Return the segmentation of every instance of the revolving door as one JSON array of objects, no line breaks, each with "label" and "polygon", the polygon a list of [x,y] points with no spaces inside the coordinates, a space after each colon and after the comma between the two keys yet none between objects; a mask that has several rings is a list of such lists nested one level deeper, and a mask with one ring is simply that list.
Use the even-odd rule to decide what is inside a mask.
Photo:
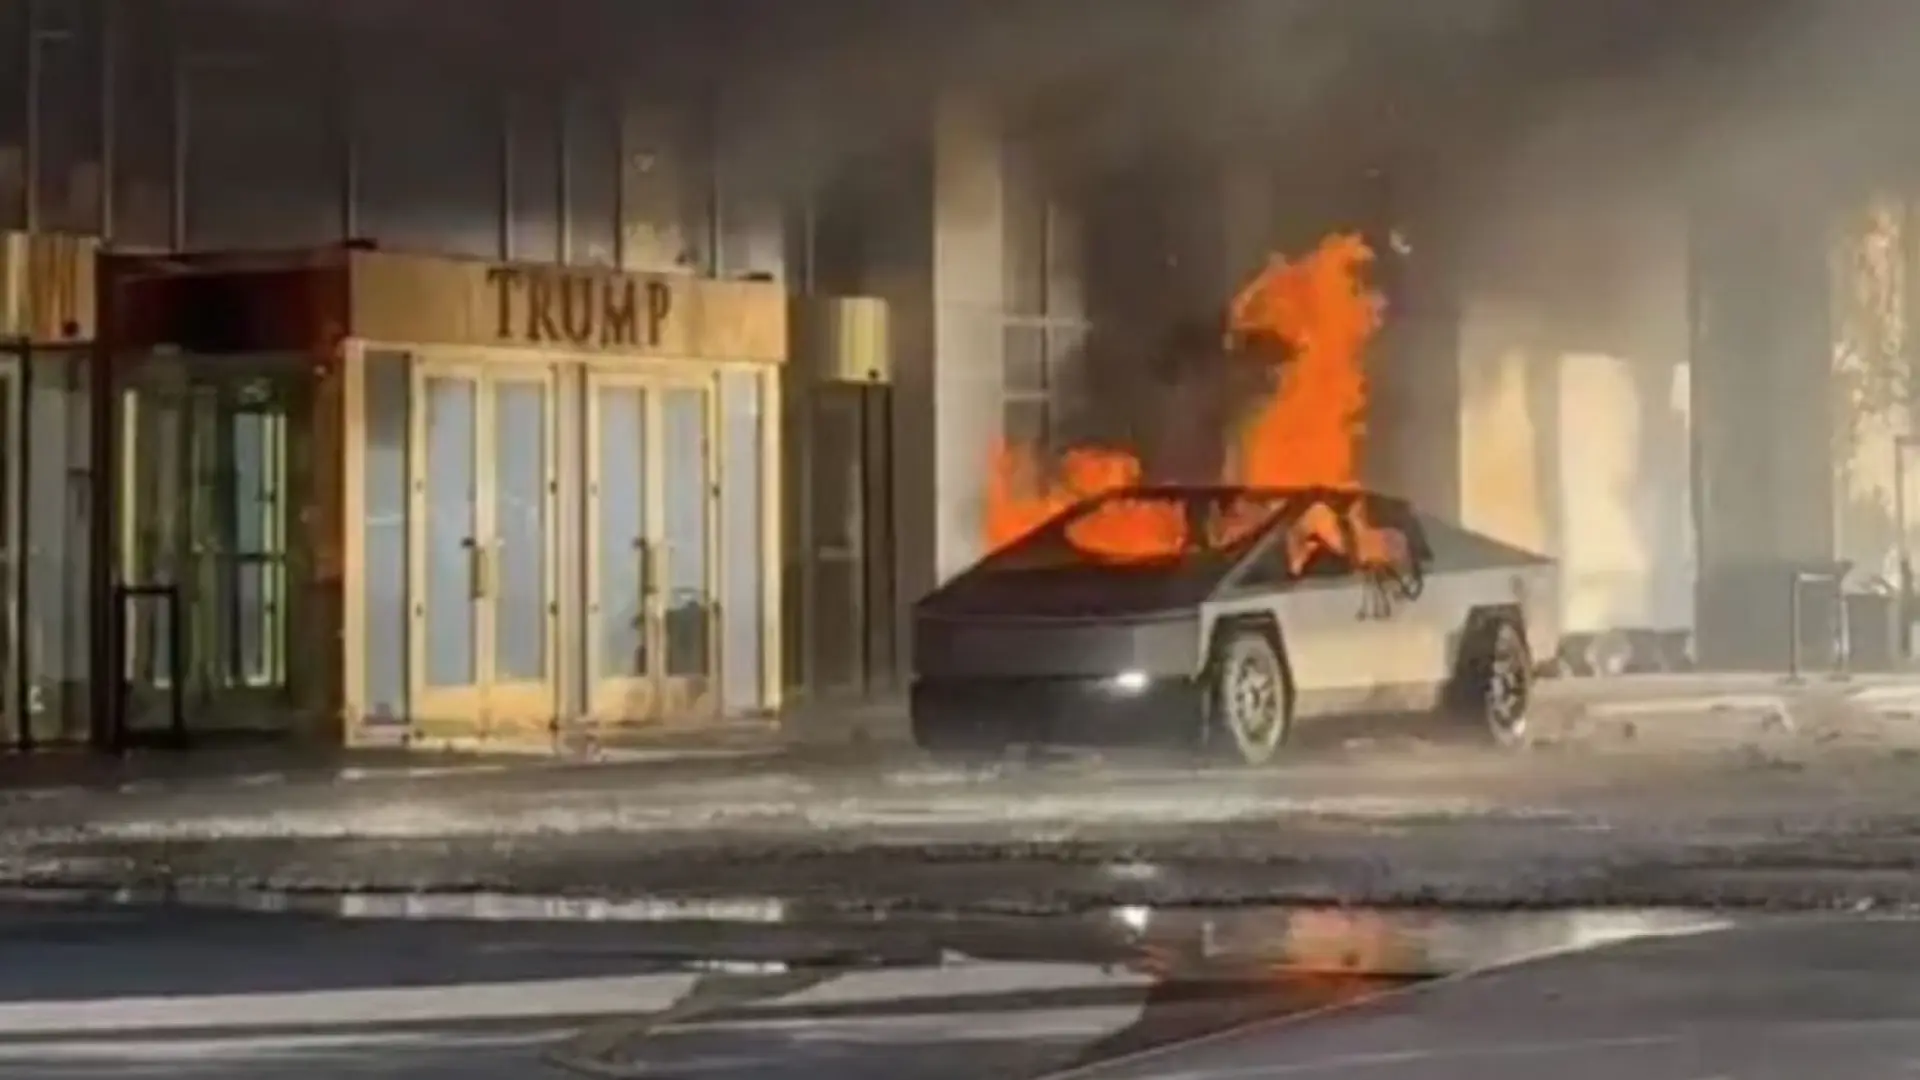
[{"label": "revolving door", "polygon": [[119,617],[124,624],[125,734],[135,740],[160,734],[290,734],[304,730],[323,706],[321,674],[311,670],[328,655],[323,613],[311,610],[311,571],[321,531],[313,514],[315,377],[306,358],[294,355],[198,357],[163,355],[149,358],[137,368],[120,395],[122,430]]}]

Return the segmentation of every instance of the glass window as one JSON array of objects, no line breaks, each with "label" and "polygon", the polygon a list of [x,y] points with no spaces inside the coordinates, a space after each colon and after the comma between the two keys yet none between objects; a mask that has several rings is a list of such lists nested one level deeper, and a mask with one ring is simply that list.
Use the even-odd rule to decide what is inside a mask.
[{"label": "glass window", "polygon": [[548,515],[547,388],[541,383],[503,379],[493,385],[493,537],[495,626],[493,676],[504,681],[536,682],[549,674],[547,629],[548,589],[546,574],[551,523]]},{"label": "glass window", "polygon": [[1284,538],[1246,569],[1240,584],[1251,586],[1275,586],[1294,581],[1340,581],[1362,571],[1389,569],[1398,575],[1420,575],[1432,559],[1423,525],[1401,501],[1364,494],[1355,498],[1322,497],[1303,503],[1287,525]]},{"label": "glass window", "polygon": [[1051,410],[1047,399],[1043,396],[1027,395],[1008,396],[1003,404],[1002,417],[1004,440],[1011,446],[1042,450],[1049,446]]},{"label": "glass window", "polygon": [[1191,605],[1210,595],[1286,508],[1285,496],[1226,489],[1175,490],[1146,488],[1125,490],[1079,503],[1022,539],[997,552],[935,594],[927,603],[952,613],[1015,609],[1038,615],[1108,616]]},{"label": "glass window", "polygon": [[1047,394],[1051,383],[1047,351],[1048,347],[1047,328],[1042,321],[1013,318],[1006,321],[1003,328],[1002,354],[1005,390],[1009,394]]},{"label": "glass window", "polygon": [[989,560],[994,570],[1043,569],[1054,566],[1087,565],[1170,565],[1230,560],[1243,553],[1286,504],[1284,497],[1226,489],[1161,490],[1138,489],[1115,492],[1080,504]]},{"label": "glass window", "polygon": [[408,579],[408,453],[410,378],[409,359],[405,354],[369,352],[365,366],[363,558],[364,565],[364,708],[367,721],[404,721],[407,715]]},{"label": "glass window", "polygon": [[764,372],[740,369],[723,374],[721,391],[722,435],[721,481],[722,705],[726,713],[754,711],[766,704],[763,682],[765,607],[764,549],[766,524],[763,513],[762,467],[767,415],[763,398]]},{"label": "glass window", "polygon": [[37,735],[44,739],[84,739],[88,609],[86,562],[87,510],[90,496],[88,470],[88,415],[83,366],[87,356],[79,349],[35,350],[29,362],[34,363],[25,432],[33,444],[29,473],[24,482],[31,509],[23,523],[28,531],[30,625],[25,638],[33,670],[33,701],[29,701]]}]

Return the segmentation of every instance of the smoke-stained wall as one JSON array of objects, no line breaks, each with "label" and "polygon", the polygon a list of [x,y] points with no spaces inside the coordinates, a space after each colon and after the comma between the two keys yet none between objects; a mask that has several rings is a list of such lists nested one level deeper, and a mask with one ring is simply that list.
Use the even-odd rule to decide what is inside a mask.
[{"label": "smoke-stained wall", "polygon": [[[1687,627],[1693,620],[1696,512],[1707,561],[1721,564],[1833,553],[1833,464],[1825,449],[1825,348],[1802,298],[1822,265],[1785,256],[1777,212],[1762,206],[1705,228],[1690,226],[1667,99],[1610,88],[1575,101],[1539,95],[1537,125],[1516,106],[1504,120],[1534,134],[1474,165],[1448,237],[1396,220],[1355,169],[1413,127],[1458,119],[1428,102],[1476,106],[1458,87],[1490,85],[1519,58],[1562,69],[1532,38],[1492,55],[1524,6],[1489,2],[1465,42],[1455,13],[1414,26],[1403,5],[1375,5],[1317,45],[1290,5],[1234,5],[1246,33],[1187,11],[1118,4],[1086,18],[1055,0],[993,22],[1000,48],[953,64],[1007,97],[1010,82],[1037,99],[1063,71],[1079,82],[1078,100],[1128,102],[1101,112],[1081,153],[1114,175],[1185,131],[1175,166],[1080,231],[1086,255],[1085,302],[1129,346],[1112,352],[1128,370],[1146,365],[1178,318],[1214,312],[1269,247],[1298,251],[1334,228],[1406,226],[1408,273],[1377,347],[1367,465],[1374,483],[1566,561],[1569,629]],[[887,296],[893,306],[903,595],[913,597],[977,555],[986,454],[1008,425],[1019,256],[1009,225],[1026,203],[1006,146],[1007,117],[962,94],[931,107],[898,87],[949,76],[899,40],[872,40],[796,64],[804,77],[844,81],[849,99],[797,140],[788,121],[795,88],[770,76],[740,95],[724,63],[678,85],[648,77],[677,50],[666,29],[605,44],[624,64],[525,63],[536,42],[491,53],[318,15],[329,7],[282,4],[255,20],[208,0],[39,0],[0,6],[0,224],[102,233],[127,246],[280,247],[356,236],[428,251],[664,270],[781,275],[803,258],[807,288]],[[842,228],[799,256],[781,204],[828,173],[855,173]],[[1412,69],[1434,80],[1389,93],[1382,74]],[[1232,73],[1209,111],[1192,88]],[[1374,67],[1346,71],[1359,48],[1386,44]],[[1482,93],[1505,107],[1536,98],[1511,87]],[[1704,309],[1704,337],[1689,339],[1689,302]],[[1098,197],[1129,187],[1092,178],[1081,185]],[[1181,29],[1206,48],[1169,49]],[[1361,107],[1368,86],[1395,100]],[[536,25],[546,9],[508,6]],[[1472,78],[1443,79],[1449,57]],[[914,117],[897,131],[874,113]],[[1165,422],[1164,443],[1194,427]]]},{"label": "smoke-stained wall", "polygon": [[[784,194],[732,164],[752,158],[745,102],[730,99],[708,82],[645,83],[643,71],[535,61],[539,49],[457,47],[431,27],[393,25],[338,9],[222,3],[217,0],[37,0],[0,9],[0,225],[99,234],[124,247],[213,249],[288,247],[356,238],[426,252],[684,272],[782,274]],[[676,48],[668,38],[655,37],[663,56]],[[537,13],[521,12],[531,27],[544,25]]]},{"label": "smoke-stained wall", "polygon": [[[923,143],[851,163],[843,169],[817,225],[818,289],[880,296],[887,301],[895,377],[894,468],[902,596],[916,598],[975,561],[984,551],[987,471],[1023,396],[1024,350],[1037,332],[1073,327],[1080,296],[1077,251],[1055,251],[1036,267],[1031,222],[1019,209],[1042,196],[1040,175],[1019,167],[1003,117],[987,94],[955,90],[928,99]],[[1039,315],[1030,311],[1029,286],[1044,277],[1049,297]],[[1049,235],[1066,230],[1040,224]]]},{"label": "smoke-stained wall", "polygon": [[1660,132],[1658,105],[1623,94],[1588,101],[1477,177],[1475,228],[1453,252],[1457,302],[1457,420],[1437,427],[1434,441],[1405,440],[1398,451],[1416,455],[1456,439],[1458,517],[1465,525],[1561,560],[1563,630],[1577,642],[1615,631],[1685,632],[1693,628],[1696,567],[1690,459],[1692,426],[1687,177],[1629,150]]}]

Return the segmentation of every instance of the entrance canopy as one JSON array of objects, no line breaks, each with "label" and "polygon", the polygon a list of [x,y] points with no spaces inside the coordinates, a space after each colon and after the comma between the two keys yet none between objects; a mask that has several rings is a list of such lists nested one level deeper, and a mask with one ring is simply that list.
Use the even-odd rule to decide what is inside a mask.
[{"label": "entrance canopy", "polygon": [[787,354],[787,307],[784,287],[773,283],[720,281],[524,263],[497,263],[395,253],[349,245],[289,252],[247,254],[109,255],[102,259],[102,278],[111,294],[104,317],[114,349],[123,355],[157,347],[193,354],[327,349],[348,338],[383,342],[535,349],[630,357],[783,363]]}]

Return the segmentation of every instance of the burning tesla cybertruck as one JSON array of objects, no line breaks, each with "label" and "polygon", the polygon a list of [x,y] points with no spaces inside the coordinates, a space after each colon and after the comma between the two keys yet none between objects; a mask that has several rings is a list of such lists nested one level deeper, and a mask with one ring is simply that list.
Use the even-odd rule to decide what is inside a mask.
[{"label": "burning tesla cybertruck", "polygon": [[935,756],[975,758],[1017,746],[1181,745],[1252,765],[1272,760],[1298,722],[1326,717],[1423,710],[1470,724],[1500,745],[1525,741],[1535,657],[1554,655],[1557,570],[1549,559],[1417,513],[1401,500],[1362,491],[1136,486],[1099,495],[1071,506],[923,598],[914,610],[915,672],[910,704],[916,741]]}]

